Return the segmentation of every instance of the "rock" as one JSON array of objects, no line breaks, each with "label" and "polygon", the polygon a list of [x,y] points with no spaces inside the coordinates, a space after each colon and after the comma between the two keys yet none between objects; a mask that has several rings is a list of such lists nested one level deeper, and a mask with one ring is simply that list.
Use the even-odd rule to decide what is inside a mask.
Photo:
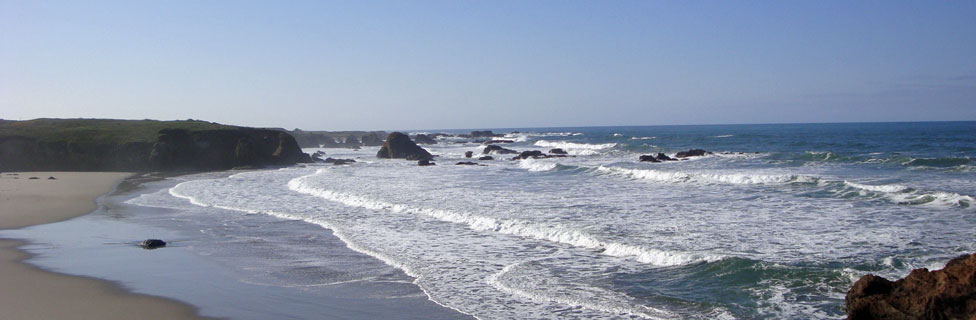
[{"label": "rock", "polygon": [[325,163],[331,163],[334,165],[343,165],[356,162],[355,160],[351,159],[337,159],[329,157],[324,160]]},{"label": "rock", "polygon": [[361,145],[364,146],[382,146],[384,142],[377,133],[378,132],[371,132],[370,134],[362,136],[361,139]]},{"label": "rock", "polygon": [[162,240],[156,239],[149,239],[142,241],[141,246],[145,249],[154,249],[164,247],[166,246],[166,242]]},{"label": "rock", "polygon": [[384,144],[377,153],[377,158],[399,158],[409,160],[430,160],[434,158],[429,152],[416,144],[405,134],[398,132],[394,132],[389,134]]},{"label": "rock", "polygon": [[32,177],[27,178],[31,180],[40,179],[37,177],[32,176]]},{"label": "rock", "polygon": [[490,145],[488,144],[501,143],[514,143],[514,141],[512,140],[487,140],[489,141],[485,141],[481,144]]},{"label": "rock", "polygon": [[652,155],[642,155],[639,157],[639,161],[644,162],[662,162]]},{"label": "rock", "polygon": [[473,156],[473,152],[471,151],[466,151],[464,155],[465,155],[465,158],[472,158]]},{"label": "rock", "polygon": [[482,131],[473,131],[470,133],[470,137],[501,137],[505,135],[497,134],[494,133],[490,130],[486,130]]},{"label": "rock", "polygon": [[343,144],[344,147],[354,149],[359,149],[361,144],[357,137],[353,136],[347,136]]},{"label": "rock", "polygon": [[545,154],[540,151],[536,150],[531,150],[533,151],[525,151],[519,154],[516,158],[521,159],[525,159],[532,158],[534,159],[539,158],[543,158],[547,157]]},{"label": "rock", "polygon": [[930,271],[925,268],[915,269],[906,278],[892,282],[884,278],[869,274],[864,276],[856,282],[848,292],[846,298],[846,310],[849,319],[976,319],[976,254],[969,254],[952,259],[942,270]]},{"label": "rock", "polygon": [[566,151],[560,148],[549,149],[549,154],[564,155],[568,154],[567,153]]},{"label": "rock", "polygon": [[678,159],[673,159],[662,153],[658,153],[656,157],[657,160],[662,161],[675,161]]},{"label": "rock", "polygon": [[518,152],[514,150],[508,149],[495,145],[489,145],[487,146],[486,146],[482,153],[483,154],[518,154]]},{"label": "rock", "polygon": [[418,144],[437,144],[437,141],[430,137],[424,134],[418,134],[413,137],[414,141]]},{"label": "rock", "polygon": [[691,157],[702,156],[711,153],[702,149],[691,149],[691,150],[679,152],[676,155],[677,158],[686,158]]},{"label": "rock", "polygon": [[418,162],[418,166],[432,166],[437,164],[429,160],[419,160]]},{"label": "rock", "polygon": [[480,157],[476,160],[491,160],[495,159],[491,156],[483,156],[481,157]]},{"label": "rock", "polygon": [[477,163],[473,162],[457,162],[456,165],[478,165]]},{"label": "rock", "polygon": [[56,180],[56,178],[52,176],[49,176],[48,180]]}]

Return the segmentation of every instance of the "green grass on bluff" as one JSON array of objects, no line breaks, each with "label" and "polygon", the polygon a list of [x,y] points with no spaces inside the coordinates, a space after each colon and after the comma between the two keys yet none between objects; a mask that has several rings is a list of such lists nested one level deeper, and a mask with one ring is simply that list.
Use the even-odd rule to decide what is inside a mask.
[{"label": "green grass on bluff", "polygon": [[226,125],[196,120],[160,121],[154,120],[126,120],[104,119],[49,119],[44,118],[24,121],[0,121],[0,137],[19,136],[34,138],[41,142],[54,142],[58,141],[71,142],[125,143],[136,142],[146,142],[151,143],[155,141],[161,129],[184,129],[190,131],[217,130],[222,129],[239,129],[240,127]]}]

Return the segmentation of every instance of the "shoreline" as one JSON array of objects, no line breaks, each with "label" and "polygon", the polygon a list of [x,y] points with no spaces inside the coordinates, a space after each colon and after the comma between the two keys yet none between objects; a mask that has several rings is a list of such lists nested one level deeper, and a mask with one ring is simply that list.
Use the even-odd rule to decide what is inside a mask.
[{"label": "shoreline", "polygon": [[[33,255],[20,248],[30,243],[21,240],[0,238],[0,287],[17,289],[0,291],[0,319],[34,319],[41,318],[58,319],[81,318],[118,319],[149,318],[182,319],[208,319],[199,315],[196,307],[171,299],[131,292],[115,282],[90,277],[69,275],[46,270],[27,262]],[[0,210],[0,230],[16,229],[62,221],[89,214],[97,208],[96,198],[112,193],[119,185],[134,174],[114,172],[17,172],[0,174],[0,199],[4,203]]]}]

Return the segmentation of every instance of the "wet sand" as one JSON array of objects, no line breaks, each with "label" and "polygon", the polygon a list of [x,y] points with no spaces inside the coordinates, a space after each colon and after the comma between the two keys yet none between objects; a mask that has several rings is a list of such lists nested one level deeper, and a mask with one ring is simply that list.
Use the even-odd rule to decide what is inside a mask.
[{"label": "wet sand", "polygon": [[[40,269],[24,262],[31,255],[17,248],[25,244],[21,241],[0,239],[0,289],[0,319],[202,319],[192,306],[168,299],[146,295],[130,293],[115,283],[92,278],[60,274]],[[120,182],[132,174],[111,172],[20,172],[0,174],[0,229],[13,229],[65,220],[89,213],[96,208],[96,198],[113,190]]]}]

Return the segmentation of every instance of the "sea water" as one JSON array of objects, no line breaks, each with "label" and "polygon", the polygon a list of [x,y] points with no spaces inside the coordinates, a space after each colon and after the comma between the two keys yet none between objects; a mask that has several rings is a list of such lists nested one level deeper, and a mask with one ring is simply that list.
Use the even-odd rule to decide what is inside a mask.
[{"label": "sea water", "polygon": [[[480,319],[623,318],[676,319],[804,319],[844,317],[844,293],[859,277],[871,273],[895,279],[906,276],[913,268],[941,268],[951,257],[976,251],[976,122],[809,124],[494,129],[515,142],[501,146],[519,151],[564,148],[568,157],[512,161],[509,155],[497,155],[478,166],[457,166],[468,150],[479,156],[485,146],[465,138],[443,137],[425,148],[435,155],[436,166],[422,167],[411,161],[375,158],[378,147],[360,149],[305,149],[358,161],[350,165],[313,164],[280,169],[180,177],[158,190],[127,199],[127,204],[185,212],[181,219],[194,219],[204,237],[231,237],[242,244],[233,252],[199,250],[201,255],[248,261],[242,279],[273,287],[318,286],[347,282],[409,282],[434,303]],[[694,148],[709,150],[711,154],[680,161],[654,163],[637,161],[640,154],[669,154]],[[350,255],[326,254],[323,247],[340,245],[359,253]],[[464,133],[467,129],[430,132]],[[316,236],[339,241],[315,241]]]}]

